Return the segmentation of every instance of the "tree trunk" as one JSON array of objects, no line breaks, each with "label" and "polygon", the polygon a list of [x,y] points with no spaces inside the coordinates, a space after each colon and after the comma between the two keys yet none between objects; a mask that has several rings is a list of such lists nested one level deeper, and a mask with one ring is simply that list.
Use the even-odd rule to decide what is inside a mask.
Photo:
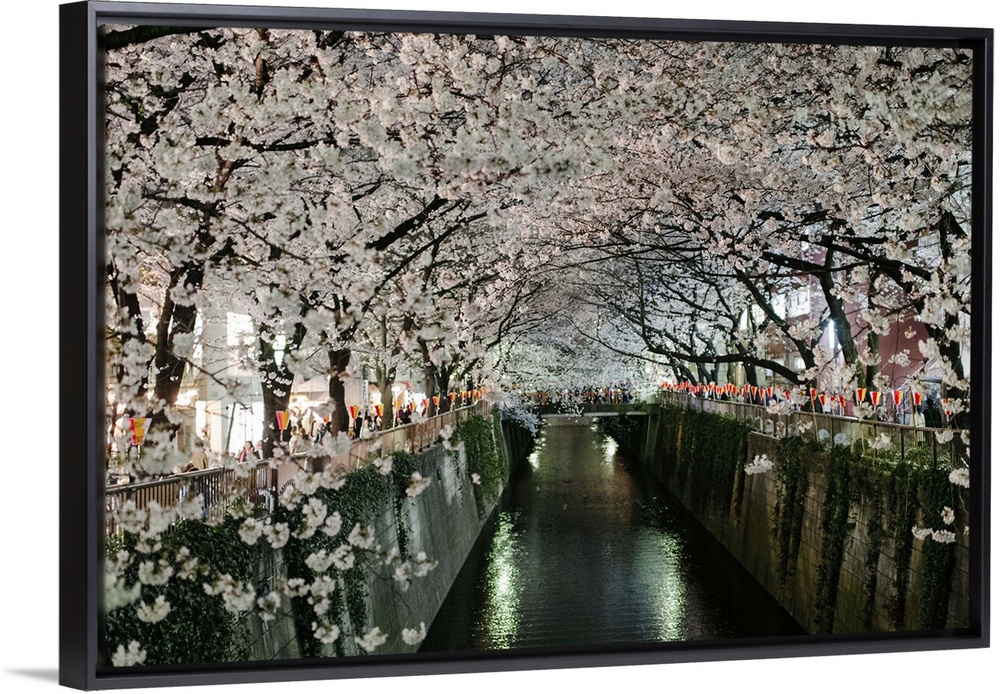
[{"label": "tree trunk", "polygon": [[[202,264],[198,264],[177,269],[171,275],[169,286],[164,294],[163,306],[158,319],[156,331],[157,336],[153,361],[155,369],[154,392],[154,401],[168,407],[176,403],[187,363],[185,358],[177,356],[174,351],[175,337],[184,334],[190,334],[194,331],[197,315],[197,308],[192,305],[176,305],[171,297],[171,290],[178,286],[200,288],[204,274]],[[171,423],[163,406],[154,409],[151,425],[151,430],[167,430],[173,436],[179,426]]]},{"label": "tree trunk", "polygon": [[[263,421],[263,453],[265,458],[272,458],[275,445],[281,441],[287,441],[290,437],[290,432],[287,428],[283,433],[279,428],[276,413],[280,411],[287,412],[295,374],[289,370],[284,359],[280,366],[276,364],[272,332],[262,325],[258,329],[258,348],[259,362],[258,367],[262,390],[264,408]],[[304,334],[304,328],[297,325],[294,338],[286,343],[286,351],[298,346]]]},{"label": "tree trunk", "polygon": [[448,368],[442,367],[437,369],[435,378],[440,398],[439,413],[444,413],[452,410],[452,403],[448,396],[452,371]]},{"label": "tree trunk", "polygon": [[425,389],[427,400],[427,410],[426,415],[428,417],[437,415],[439,411],[439,407],[434,404],[434,396],[438,394],[435,373],[435,367],[431,364],[425,362],[424,369],[424,377]]},{"label": "tree trunk", "polygon": [[[343,375],[350,361],[351,353],[348,348],[328,349],[328,355],[330,370],[329,388],[328,393],[334,407],[331,417],[331,427],[332,433],[337,434],[341,432],[347,432],[351,424],[346,404],[345,391],[345,385],[343,379]],[[365,416],[362,411],[359,416]]]},{"label": "tree trunk", "polygon": [[380,430],[386,430],[392,427],[394,415],[392,397],[392,386],[395,379],[395,369],[376,365],[375,369],[376,379],[376,383],[381,396],[380,403],[382,407],[382,420]]}]

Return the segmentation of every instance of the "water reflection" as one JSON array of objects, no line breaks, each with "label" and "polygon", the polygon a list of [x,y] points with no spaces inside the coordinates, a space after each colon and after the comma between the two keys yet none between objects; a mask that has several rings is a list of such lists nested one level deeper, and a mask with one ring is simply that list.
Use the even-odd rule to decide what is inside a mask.
[{"label": "water reflection", "polygon": [[505,511],[498,517],[491,547],[487,558],[485,608],[483,612],[483,624],[487,641],[494,648],[510,648],[515,642],[520,622],[519,600],[522,589],[520,578],[519,563],[523,558],[518,536],[514,530],[514,514]]},{"label": "water reflection", "polygon": [[731,565],[725,565],[658,489],[634,475],[614,443],[584,419],[558,418],[546,420],[544,434],[529,462],[514,479],[507,504],[464,567],[421,648],[425,651],[497,649],[649,643],[737,636],[799,633],[799,629],[756,585]]}]

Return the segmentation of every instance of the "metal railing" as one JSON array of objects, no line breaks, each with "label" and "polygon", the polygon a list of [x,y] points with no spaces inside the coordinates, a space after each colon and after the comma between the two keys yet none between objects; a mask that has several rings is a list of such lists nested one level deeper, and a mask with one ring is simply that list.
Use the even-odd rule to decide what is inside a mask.
[{"label": "metal railing", "polygon": [[696,410],[732,416],[752,422],[754,430],[761,434],[777,438],[812,431],[819,441],[850,445],[859,441],[865,446],[875,445],[877,450],[891,450],[897,451],[901,460],[911,459],[936,465],[949,464],[953,469],[968,464],[967,446],[962,440],[962,431],[957,429],[939,429],[805,411],[795,411],[785,414],[772,414],[762,405],[736,401],[697,397],[689,393],[662,391],[660,401]]},{"label": "metal railing", "polygon": [[108,487],[105,493],[106,532],[111,536],[121,532],[115,512],[130,500],[137,509],[145,509],[154,502],[165,508],[175,507],[187,497],[202,496],[203,518],[209,521],[221,520],[230,501],[235,498],[245,499],[252,507],[255,517],[264,517],[273,511],[272,468],[268,462],[261,461],[257,465],[213,468],[206,470],[177,474],[153,480]]},{"label": "metal railing", "polygon": [[155,502],[165,509],[177,506],[189,495],[202,495],[203,518],[210,521],[222,520],[231,502],[237,498],[249,504],[255,517],[264,517],[272,513],[277,493],[300,471],[318,471],[329,469],[345,473],[369,463],[374,457],[400,451],[415,453],[433,446],[444,428],[455,425],[474,415],[489,416],[491,405],[483,401],[417,422],[374,433],[353,440],[349,452],[331,457],[319,447],[274,461],[259,461],[255,464],[237,464],[231,458],[225,466],[200,471],[176,474],[153,480],[107,487],[105,494],[106,533],[113,536],[121,532],[115,512],[130,500],[140,510]]}]

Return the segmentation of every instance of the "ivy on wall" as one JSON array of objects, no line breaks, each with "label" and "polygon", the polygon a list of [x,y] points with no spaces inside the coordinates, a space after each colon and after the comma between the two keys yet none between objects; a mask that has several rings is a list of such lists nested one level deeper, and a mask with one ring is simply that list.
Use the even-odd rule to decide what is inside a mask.
[{"label": "ivy on wall", "polygon": [[780,582],[784,583],[794,573],[799,551],[806,496],[808,489],[808,468],[811,464],[813,455],[820,448],[815,441],[801,436],[782,438],[779,443],[775,468],[779,480],[774,511],[774,516],[777,520],[773,530],[778,546],[778,573]]},{"label": "ivy on wall", "polygon": [[[319,488],[312,496],[341,515],[342,531],[334,537],[320,531],[307,538],[291,537],[284,549],[289,575],[304,578],[309,582],[315,580],[314,572],[305,563],[310,554],[324,550],[333,553],[355,525],[378,527],[386,509],[392,507],[399,552],[405,558],[408,552],[409,529],[404,512],[407,487],[419,464],[418,456],[400,451],[392,454],[392,466],[389,475],[382,475],[374,465],[361,466],[345,476],[343,485],[336,489]],[[367,566],[359,563],[340,573],[340,584],[331,596],[331,608],[342,632],[361,633],[367,624]],[[292,609],[302,657],[317,657],[322,655],[322,644],[312,636],[315,614],[307,596],[292,598]],[[287,522],[293,527],[299,526],[298,509],[291,511],[279,505],[275,522]],[[334,641],[335,654],[342,656],[344,639]]]},{"label": "ivy on wall", "polygon": [[[922,627],[930,629],[944,628],[947,623],[951,587],[950,582],[955,560],[955,543],[941,542],[928,539],[923,542],[921,575],[923,579],[918,602],[919,621]],[[918,471],[918,486],[922,497],[920,507],[926,515],[937,513],[944,508],[956,509],[955,488],[948,478],[948,471],[939,467],[920,467]],[[931,526],[930,518],[924,522]]]},{"label": "ivy on wall", "polygon": [[858,491],[852,481],[851,469],[853,460],[851,448],[837,445],[829,453],[826,490],[821,518],[822,535],[821,559],[818,569],[816,593],[815,622],[819,633],[829,633],[833,631],[834,612],[844,552],[853,524],[848,520],[851,503],[856,501]]},{"label": "ivy on wall", "polygon": [[237,531],[240,521],[230,516],[219,525],[211,525],[198,520],[184,520],[176,523],[163,533],[156,551],[139,551],[140,535],[130,532],[108,539],[107,556],[113,559],[120,552],[128,552],[132,560],[121,575],[129,585],[138,585],[141,567],[148,562],[156,563],[162,558],[172,561],[181,552],[200,559],[189,575],[173,577],[161,585],[141,585],[140,602],[153,605],[161,596],[170,606],[169,618],[151,622],[140,620],[134,604],[107,611],[104,623],[107,644],[126,644],[134,640],[144,645],[147,655],[145,664],[214,663],[245,659],[250,656],[233,642],[241,617],[226,610],[220,597],[206,594],[202,583],[213,581],[218,574],[227,574],[239,581],[254,581],[259,557],[257,551],[243,543]]},{"label": "ivy on wall", "polygon": [[[321,577],[308,565],[319,566],[316,556],[332,556],[359,538],[351,532],[364,533],[381,543],[352,548],[353,560],[323,574],[332,580],[332,589],[317,604],[308,590],[287,592],[301,657],[344,655],[349,638],[335,638],[329,648],[317,637],[317,610],[322,607],[322,625],[336,625],[342,635],[359,635],[369,627],[369,581],[373,569],[385,570],[388,582],[408,580],[411,534],[407,504],[419,482],[420,457],[400,451],[383,460],[359,467],[339,479],[317,474],[302,482],[303,487],[289,486],[274,508],[269,527],[286,526],[282,550],[274,550],[267,542],[246,540],[248,514],[257,509],[235,500],[228,515],[218,524],[188,519],[171,524],[154,543],[130,532],[108,539],[107,554],[125,567],[116,570],[124,584],[142,592],[123,606],[109,608],[102,626],[107,644],[140,643],[145,652],[144,665],[220,662],[251,659],[250,646],[240,642],[246,616],[256,609],[255,598],[268,590],[247,590],[264,579],[258,573],[275,551],[280,551],[289,578],[308,586]],[[474,488],[480,509],[491,508],[508,476],[506,457],[497,451],[502,442],[498,421],[475,416],[457,427],[456,436],[465,444],[469,471],[482,479]],[[340,514],[334,526],[301,533],[311,509],[320,514],[329,520]],[[156,607],[158,597],[166,618],[143,621],[139,615],[149,616],[145,604]],[[164,580],[138,580],[162,559]],[[205,589],[222,577],[236,586],[235,593]],[[183,564],[184,552],[197,559],[181,575],[166,573]],[[417,555],[414,572],[426,571],[427,560]]]},{"label": "ivy on wall", "polygon": [[[679,489],[690,489],[690,497],[699,507],[696,511],[703,511],[709,508],[720,515],[728,516],[736,494],[742,497],[744,472],[743,467],[747,455],[748,435],[751,430],[750,423],[737,418],[690,410],[672,405],[662,405],[660,411],[660,472],[664,480],[672,480]],[[634,447],[631,437],[636,433],[627,426],[638,427],[636,419],[621,416],[610,420],[633,420],[616,427],[606,428],[607,433],[620,443]]]},{"label": "ivy on wall", "polygon": [[[879,607],[896,630],[915,623],[920,629],[946,627],[956,553],[954,541],[927,539],[920,546],[919,559],[915,561],[915,532],[919,526],[940,529],[942,509],[959,509],[961,501],[946,464],[933,458],[933,449],[930,445],[911,447],[903,456],[895,446],[873,448],[869,443],[857,442],[850,446],[821,442],[809,434],[778,439],[773,470],[777,482],[772,531],[777,553],[777,574],[782,584],[795,574],[810,480],[826,480],[820,516],[820,547],[812,622],[820,634],[834,631],[838,595],[847,547],[857,539],[864,542],[861,608],[866,616],[863,628],[872,629]],[[733,513],[738,523],[744,485],[749,425],[724,416],[665,405],[660,409],[659,458],[654,464],[675,489],[680,489],[696,513],[704,516],[705,511]],[[879,572],[883,556],[892,561],[888,582]],[[879,606],[877,596],[890,596]],[[961,518],[953,522],[955,529],[961,525]]]},{"label": "ivy on wall", "polygon": [[505,457],[499,453],[498,447],[503,445],[502,439],[495,439],[496,421],[486,419],[478,415],[473,415],[455,425],[454,436],[464,444],[468,474],[478,476],[478,484],[474,484],[474,493],[480,517],[488,514],[495,504],[503,487],[507,483],[509,472]]}]

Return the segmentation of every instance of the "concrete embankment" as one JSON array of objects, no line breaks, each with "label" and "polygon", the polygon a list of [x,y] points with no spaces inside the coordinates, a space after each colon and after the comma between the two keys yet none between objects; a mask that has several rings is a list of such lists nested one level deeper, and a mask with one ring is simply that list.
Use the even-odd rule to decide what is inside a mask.
[{"label": "concrete embankment", "polygon": [[[644,470],[668,488],[696,519],[809,633],[848,633],[968,627],[969,546],[966,490],[948,483],[948,470],[918,460],[898,461],[879,459],[869,449],[825,446],[802,439],[784,441],[752,431],[747,423],[709,413],[650,405],[648,418],[638,418],[615,437],[641,462]],[[954,531],[954,543],[913,534],[914,526]],[[747,474],[745,466],[765,456],[772,467],[758,474]],[[946,507],[957,515],[949,525],[941,519]]]}]

